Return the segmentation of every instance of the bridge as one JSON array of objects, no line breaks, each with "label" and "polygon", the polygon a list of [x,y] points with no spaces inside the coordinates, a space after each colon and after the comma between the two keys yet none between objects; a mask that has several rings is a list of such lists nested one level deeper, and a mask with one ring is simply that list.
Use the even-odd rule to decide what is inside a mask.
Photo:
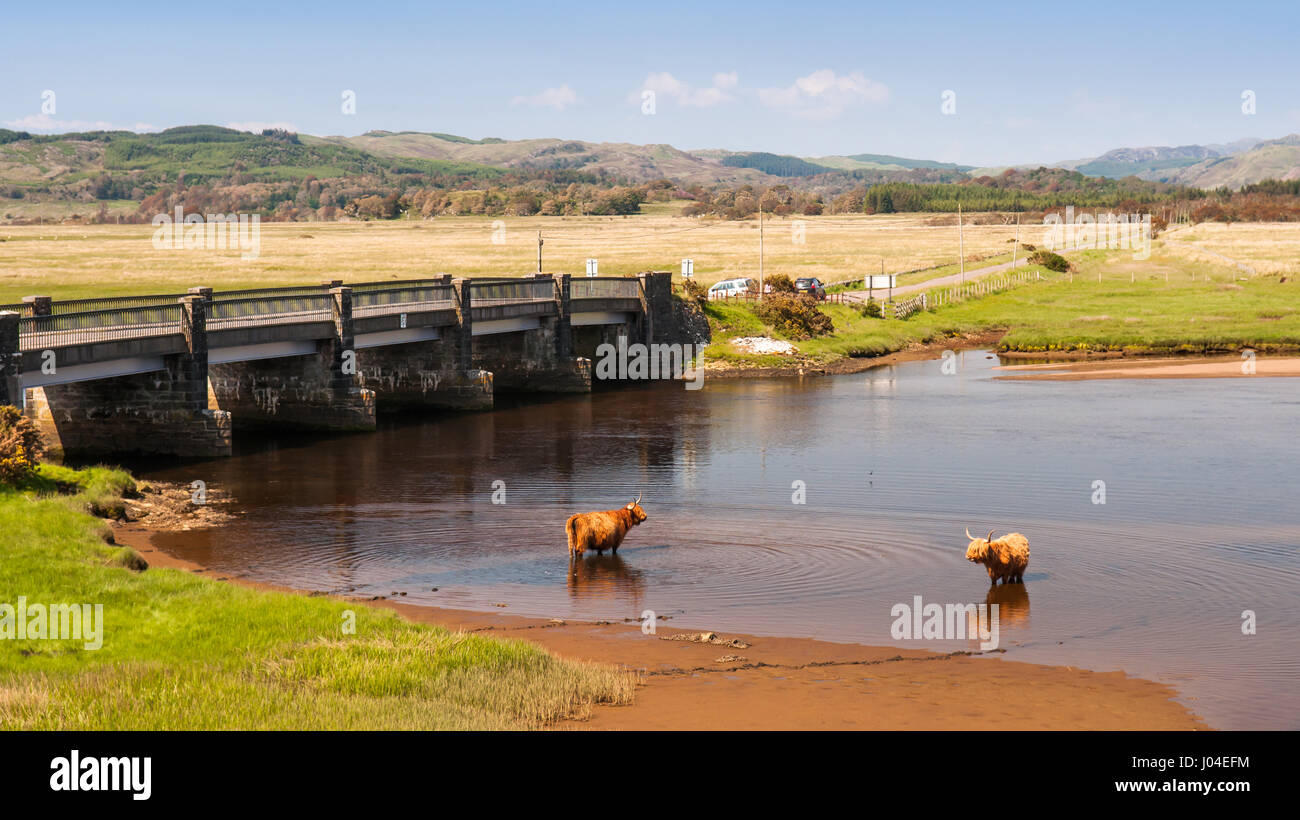
[{"label": "bridge", "polygon": [[56,301],[46,296],[26,297],[21,304],[0,305],[0,404],[16,404],[37,422],[52,452],[78,455],[151,454],[201,458],[230,454],[233,429],[267,427],[330,430],[374,430],[377,412],[414,407],[491,408],[495,391],[587,392],[591,389],[591,360],[598,345],[622,337],[649,343],[656,338],[654,317],[660,317],[662,337],[672,317],[670,273],[650,272],[633,277],[571,278],[567,273],[508,279],[433,278],[226,291],[197,286],[183,293]]}]

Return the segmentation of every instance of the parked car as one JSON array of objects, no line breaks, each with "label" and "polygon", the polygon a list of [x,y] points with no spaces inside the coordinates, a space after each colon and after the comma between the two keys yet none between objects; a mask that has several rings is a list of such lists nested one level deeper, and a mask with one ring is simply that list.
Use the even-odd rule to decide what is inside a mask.
[{"label": "parked car", "polygon": [[708,291],[708,299],[712,300],[717,299],[734,298],[748,294],[756,290],[753,281],[747,278],[734,278],[720,281],[711,286]]},{"label": "parked car", "polygon": [[803,293],[807,293],[819,300],[825,300],[827,297],[827,292],[825,286],[816,277],[798,278],[794,283],[796,292]]}]

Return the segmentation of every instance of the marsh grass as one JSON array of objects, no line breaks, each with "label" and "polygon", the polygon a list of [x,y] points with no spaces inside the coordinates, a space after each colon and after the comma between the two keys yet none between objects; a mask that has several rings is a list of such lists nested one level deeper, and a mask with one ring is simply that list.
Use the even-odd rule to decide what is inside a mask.
[{"label": "marsh grass", "polygon": [[[122,549],[105,543],[103,523],[85,512],[89,493],[127,486],[129,475],[105,468],[77,471],[45,466],[36,486],[0,491],[0,588],[11,605],[22,594],[30,602],[104,604],[104,647],[90,652],[75,640],[0,640],[0,727],[16,729],[536,729],[566,718],[581,717],[596,703],[629,703],[636,683],[631,673],[557,658],[534,644],[461,633],[405,621],[394,613],[336,599],[254,590],[166,568],[135,572],[119,567]],[[355,634],[343,633],[349,611],[355,616]],[[59,487],[76,489],[73,495],[57,493]]]}]

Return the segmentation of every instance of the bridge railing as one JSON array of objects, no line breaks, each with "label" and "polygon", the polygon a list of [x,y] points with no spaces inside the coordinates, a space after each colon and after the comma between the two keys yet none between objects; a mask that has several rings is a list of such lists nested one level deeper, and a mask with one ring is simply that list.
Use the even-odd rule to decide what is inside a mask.
[{"label": "bridge railing", "polygon": [[333,298],[329,293],[319,294],[215,300],[211,303],[207,324],[208,330],[217,330],[251,326],[286,324],[333,320]]},{"label": "bridge railing", "polygon": [[20,350],[39,350],[90,343],[170,335],[182,333],[182,306],[177,303],[167,305],[141,306],[41,316],[24,316],[19,319]]},{"label": "bridge railing", "polygon": [[555,297],[554,281],[550,279],[526,280],[470,283],[471,303],[475,307],[483,306],[553,301]]},{"label": "bridge railing", "polygon": [[26,316],[31,315],[31,308],[29,304],[25,303],[15,303],[13,304],[0,304],[0,312],[14,312],[20,314],[20,316]]},{"label": "bridge railing", "polygon": [[58,315],[141,307],[157,307],[177,304],[187,294],[178,293],[174,294],[158,294],[51,301],[50,306],[51,314]]},{"label": "bridge railing", "polygon": [[593,298],[640,298],[640,283],[638,279],[593,277],[570,279],[570,299]]},{"label": "bridge railing", "polygon": [[274,288],[259,288],[223,291],[214,291],[211,298],[215,302],[245,300],[259,298],[312,296],[327,295],[330,289],[330,285],[305,285],[305,286]]},{"label": "bridge railing", "polygon": [[353,316],[372,316],[423,310],[433,310],[450,309],[455,307],[453,288],[439,284],[422,287],[409,287],[365,290],[359,291],[353,288]]}]

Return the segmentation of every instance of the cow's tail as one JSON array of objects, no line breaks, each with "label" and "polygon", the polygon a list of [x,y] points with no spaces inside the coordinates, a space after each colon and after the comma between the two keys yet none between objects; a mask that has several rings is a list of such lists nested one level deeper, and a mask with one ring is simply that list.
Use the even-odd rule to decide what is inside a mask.
[{"label": "cow's tail", "polygon": [[571,516],[566,522],[566,530],[569,552],[572,556],[576,551],[577,543],[576,520],[577,516]]}]

